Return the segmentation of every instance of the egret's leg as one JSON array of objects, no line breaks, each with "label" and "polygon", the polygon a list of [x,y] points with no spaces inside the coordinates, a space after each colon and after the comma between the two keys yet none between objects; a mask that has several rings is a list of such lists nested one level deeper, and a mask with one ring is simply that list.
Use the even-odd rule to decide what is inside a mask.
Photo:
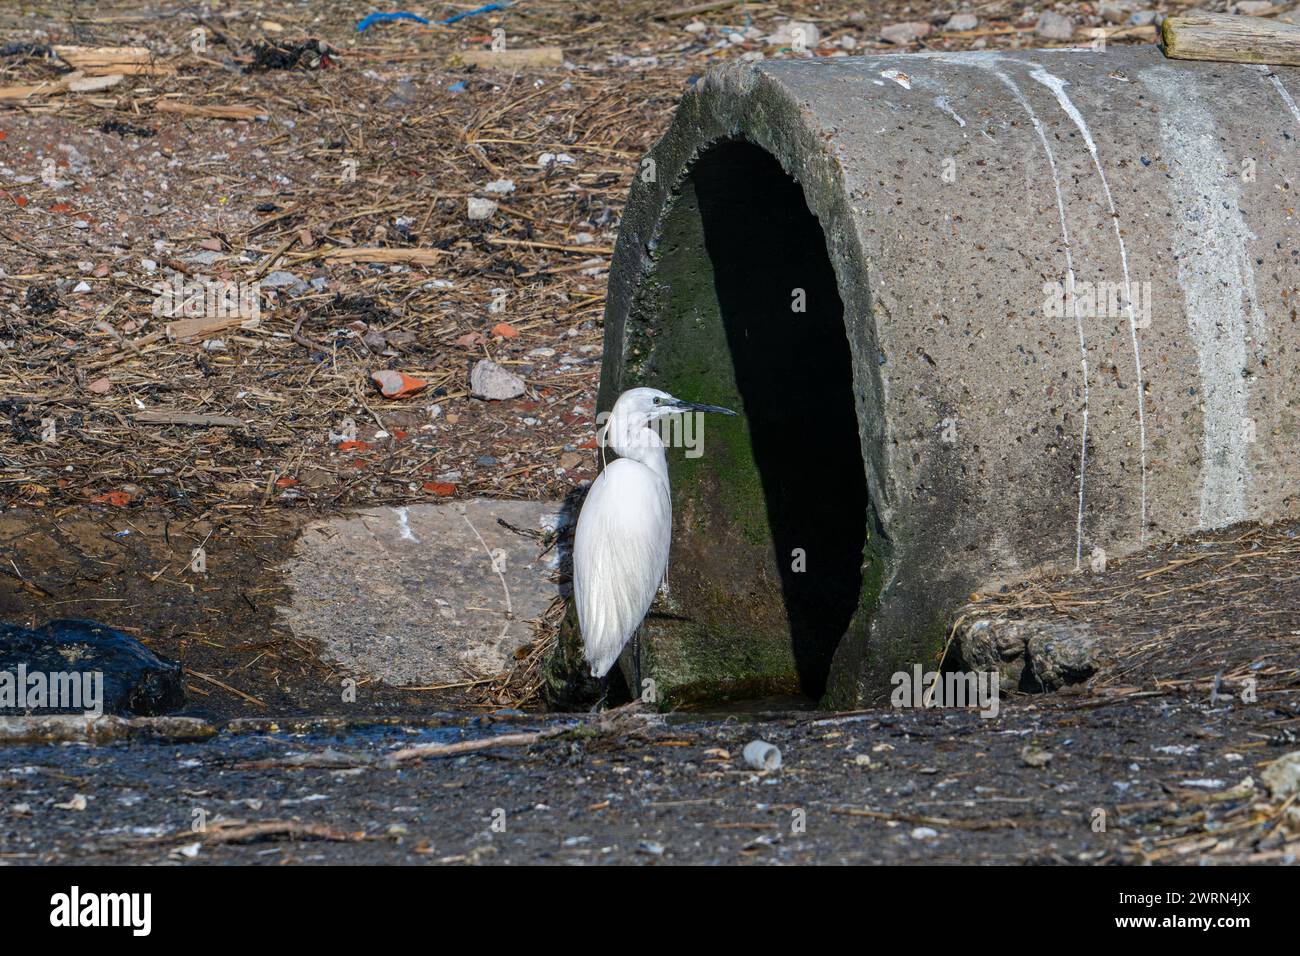
[{"label": "egret's leg", "polygon": [[640,700],[642,693],[641,658],[641,630],[639,626],[632,636],[633,648],[634,682],[634,687],[632,691],[632,697],[634,701]]},{"label": "egret's leg", "polygon": [[600,678],[601,694],[598,700],[590,709],[590,713],[599,713],[606,709],[609,684],[609,676],[607,673],[604,677]]}]

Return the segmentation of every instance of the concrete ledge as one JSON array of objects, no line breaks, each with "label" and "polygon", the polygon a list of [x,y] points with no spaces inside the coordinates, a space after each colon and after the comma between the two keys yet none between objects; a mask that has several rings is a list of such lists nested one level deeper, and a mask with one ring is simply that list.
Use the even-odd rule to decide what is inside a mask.
[{"label": "concrete ledge", "polygon": [[206,739],[218,733],[215,726],[199,718],[181,717],[147,717],[129,718],[107,715],[96,718],[73,715],[53,715],[42,717],[0,717],[0,745],[40,744],[74,742],[101,744],[140,738],[157,740],[190,741]]}]

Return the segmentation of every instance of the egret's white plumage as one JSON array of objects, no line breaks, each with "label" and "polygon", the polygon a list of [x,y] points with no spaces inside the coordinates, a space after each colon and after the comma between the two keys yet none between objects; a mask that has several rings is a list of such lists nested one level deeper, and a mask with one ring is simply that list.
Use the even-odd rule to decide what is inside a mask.
[{"label": "egret's white plumage", "polygon": [[665,449],[659,434],[649,426],[657,419],[691,410],[735,414],[727,409],[685,402],[657,389],[637,388],[623,393],[615,404],[605,428],[605,444],[620,456],[603,470],[591,486],[578,518],[573,551],[574,592],[585,655],[594,677],[604,677],[641,624],[666,573],[671,539],[671,503]]}]

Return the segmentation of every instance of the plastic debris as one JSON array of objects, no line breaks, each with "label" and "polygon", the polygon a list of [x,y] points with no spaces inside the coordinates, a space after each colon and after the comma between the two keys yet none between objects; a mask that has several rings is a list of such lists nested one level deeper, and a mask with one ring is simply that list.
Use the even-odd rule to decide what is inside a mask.
[{"label": "plastic debris", "polygon": [[368,15],[358,22],[356,28],[357,32],[365,32],[372,24],[403,20],[407,20],[427,25],[431,22],[427,19],[407,11],[400,11],[396,12],[376,12]]},{"label": "plastic debris", "polygon": [[744,746],[743,757],[747,765],[753,769],[763,771],[776,770],[780,768],[782,763],[782,757],[780,749],[773,744],[760,740],[755,740]]}]

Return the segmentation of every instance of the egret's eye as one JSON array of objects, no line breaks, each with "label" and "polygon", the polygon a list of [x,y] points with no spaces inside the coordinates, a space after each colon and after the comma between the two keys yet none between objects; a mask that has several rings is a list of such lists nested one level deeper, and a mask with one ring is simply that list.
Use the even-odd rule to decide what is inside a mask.
[{"label": "egret's eye", "polygon": [[653,404],[658,405],[661,403],[661,399],[658,397],[654,397],[653,400]]}]

